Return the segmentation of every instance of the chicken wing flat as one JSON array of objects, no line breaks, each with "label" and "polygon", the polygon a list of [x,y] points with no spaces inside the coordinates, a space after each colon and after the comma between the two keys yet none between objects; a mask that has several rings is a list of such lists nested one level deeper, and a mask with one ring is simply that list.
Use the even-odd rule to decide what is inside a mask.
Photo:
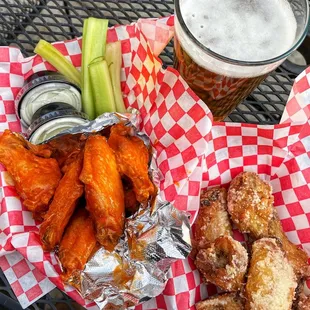
[{"label": "chicken wing flat", "polygon": [[125,126],[122,122],[111,127],[110,136],[108,140],[109,145],[115,152],[116,159],[118,168],[121,175],[126,175],[132,182],[134,191],[139,202],[145,202],[150,196],[154,194],[155,190],[154,186],[149,177],[148,171],[149,153],[147,148],[142,140],[135,136],[130,135],[131,128]]},{"label": "chicken wing flat", "polygon": [[195,228],[193,232],[193,249],[194,247],[196,252],[205,247],[208,243],[213,242],[219,237],[225,235],[232,236],[232,229],[227,210],[227,193],[225,188],[216,187],[211,189],[202,191],[200,198],[200,207],[199,212],[197,218],[195,222]]},{"label": "chicken wing flat", "polygon": [[125,215],[123,186],[120,175],[118,171],[115,156],[113,151],[109,146],[104,136],[90,136],[87,141],[85,146],[83,167],[80,179],[85,185],[85,190],[87,207],[95,223],[97,240],[108,250],[113,250],[123,232]]},{"label": "chicken wing flat", "polygon": [[308,256],[304,251],[289,241],[282,229],[281,224],[276,211],[273,206],[273,199],[271,186],[266,182],[260,179],[257,174],[250,172],[243,172],[236,177],[231,183],[228,193],[228,210],[233,221],[242,233],[250,233],[251,236],[256,239],[263,237],[277,237],[281,242],[288,259],[294,268],[294,271],[299,275],[307,275],[309,267],[307,263]]},{"label": "chicken wing flat", "polygon": [[248,255],[246,250],[241,243],[228,236],[223,236],[216,239],[213,243],[209,243],[204,249],[199,250],[196,257],[195,264],[200,272],[201,272],[205,281],[215,284],[225,291],[231,292],[240,290],[243,284],[244,277],[247,270],[248,262]]},{"label": "chicken wing flat", "polygon": [[5,130],[3,134],[0,137],[0,161],[6,168],[14,181],[16,190],[23,201],[23,204],[31,211],[37,214],[39,214],[47,210],[50,201],[57,187],[62,175],[56,160],[51,158],[44,158],[37,156],[27,149],[25,140],[20,135],[13,133],[9,130]]},{"label": "chicken wing flat", "polygon": [[230,294],[225,294],[214,297],[212,297],[206,300],[199,302],[195,305],[196,309],[197,310],[242,310],[244,309],[243,300],[236,294],[232,293]]},{"label": "chicken wing flat", "polygon": [[74,275],[75,271],[83,270],[85,265],[93,253],[96,248],[96,242],[95,231],[94,227],[93,222],[89,214],[85,208],[79,208],[74,214],[70,220],[60,244],[58,256],[62,266],[63,270],[61,277],[64,281],[68,281]]},{"label": "chicken wing flat", "polygon": [[270,238],[262,238],[262,239],[255,241],[252,248],[252,255],[245,292],[246,303],[245,308],[247,310],[290,310],[293,302],[295,290],[297,286],[297,280],[293,269],[282,250],[281,245],[276,239]]},{"label": "chicken wing flat", "polygon": [[274,216],[270,224],[269,231],[269,237],[275,237],[282,243],[282,247],[286,254],[287,258],[293,267],[295,272],[298,276],[302,277],[306,276],[306,277],[310,276],[310,270],[308,262],[308,257],[307,253],[297,246],[291,242],[289,240],[283,231],[280,220],[279,219],[276,210],[274,210]]},{"label": "chicken wing flat", "polygon": [[243,172],[232,180],[228,193],[228,212],[230,213],[232,221],[236,224],[237,228],[243,233],[249,233],[256,239],[267,236],[270,222],[272,220],[274,211],[273,204],[274,199],[272,193],[272,188],[268,183],[260,179],[256,173],[248,172]]},{"label": "chicken wing flat", "polygon": [[83,152],[75,160],[63,169],[64,175],[60,181],[49,209],[45,216],[44,220],[40,227],[40,236],[44,250],[51,251],[59,244],[66,226],[76,207],[79,199],[82,195],[84,191],[84,184],[79,179],[83,164]]}]

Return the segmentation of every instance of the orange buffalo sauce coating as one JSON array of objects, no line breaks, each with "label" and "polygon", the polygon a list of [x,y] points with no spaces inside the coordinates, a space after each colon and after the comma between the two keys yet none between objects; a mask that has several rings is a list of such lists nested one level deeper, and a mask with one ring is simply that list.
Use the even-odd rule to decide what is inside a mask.
[{"label": "orange buffalo sauce coating", "polygon": [[96,246],[96,241],[94,225],[90,216],[86,209],[80,207],[70,220],[60,244],[58,256],[61,263],[63,269],[63,273],[61,276],[63,281],[68,281],[71,276],[77,271],[83,270],[86,263],[92,254]]},{"label": "orange buffalo sauce coating", "polygon": [[121,286],[129,288],[130,286],[130,284],[133,279],[134,275],[134,271],[130,269],[130,268],[127,264],[123,264],[116,267],[113,273],[113,277],[114,283],[118,285],[119,286]]},{"label": "orange buffalo sauce coating", "polygon": [[18,194],[20,196],[28,210],[34,213],[34,217],[39,217],[46,211],[60,180],[62,175],[60,169],[56,160],[52,158],[43,158],[35,155],[27,146],[27,142],[18,134],[14,133],[6,129],[0,137],[0,163],[2,163],[8,171],[11,176]]},{"label": "orange buffalo sauce coating", "polygon": [[81,153],[76,160],[71,163],[66,167],[64,176],[60,181],[48,211],[45,216],[39,231],[44,250],[52,251],[59,243],[62,237],[64,231],[77,205],[79,198],[84,194],[84,186],[79,179],[83,163],[83,154]]},{"label": "orange buffalo sauce coating", "polygon": [[85,144],[83,168],[79,179],[85,184],[85,193],[87,204],[86,208],[90,213],[95,224],[96,232],[96,237],[99,243],[104,246],[107,250],[112,251],[119,240],[124,228],[125,210],[124,194],[123,187],[120,175],[118,171],[115,156],[113,151],[109,146],[104,136],[90,136]]},{"label": "orange buffalo sauce coating", "polygon": [[111,132],[108,141],[109,146],[114,150],[118,169],[121,175],[124,175],[131,180],[136,197],[139,202],[144,202],[148,200],[150,196],[155,193],[155,187],[151,181],[148,173],[149,151],[142,140],[138,137],[130,135],[131,128],[125,126],[122,122],[111,127]]}]

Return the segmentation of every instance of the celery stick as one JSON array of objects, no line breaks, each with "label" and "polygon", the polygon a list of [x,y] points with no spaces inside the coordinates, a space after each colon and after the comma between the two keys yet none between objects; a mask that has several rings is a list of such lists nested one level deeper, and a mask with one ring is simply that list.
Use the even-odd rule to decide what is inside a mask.
[{"label": "celery stick", "polygon": [[108,25],[108,20],[103,19],[99,19],[90,17],[84,21],[83,31],[82,52],[82,99],[83,109],[85,113],[87,113],[91,120],[95,118],[95,102],[94,104],[95,93],[99,90],[92,88],[90,79],[88,66],[96,57],[104,56],[105,52],[106,40]]},{"label": "celery stick", "polygon": [[62,74],[75,83],[80,86],[81,84],[81,75],[80,71],[77,70],[70,61],[63,56],[58,50],[45,40],[41,39],[37,44],[35,48],[34,52],[39,55],[48,62],[52,65]]},{"label": "celery stick", "polygon": [[120,79],[122,59],[121,48],[121,43],[122,42],[118,41],[116,42],[107,44],[106,49],[106,53],[105,58],[108,64],[113,90],[115,101],[116,111],[122,113],[124,113],[126,110],[123,99],[121,88],[121,84]]},{"label": "celery stick", "polygon": [[115,106],[113,90],[107,62],[104,60],[94,62],[89,65],[89,73],[91,82],[92,90],[94,97],[96,116],[98,116],[105,112],[115,112],[116,110]]}]

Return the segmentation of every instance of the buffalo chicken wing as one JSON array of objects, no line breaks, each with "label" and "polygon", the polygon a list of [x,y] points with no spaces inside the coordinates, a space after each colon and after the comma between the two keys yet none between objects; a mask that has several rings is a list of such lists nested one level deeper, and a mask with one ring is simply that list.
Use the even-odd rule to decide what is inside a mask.
[{"label": "buffalo chicken wing", "polygon": [[23,203],[28,209],[36,214],[41,214],[47,210],[50,201],[54,194],[62,175],[56,160],[52,158],[44,158],[37,156],[27,148],[27,143],[20,135],[13,133],[9,130],[5,130],[3,134],[0,137],[0,161],[6,168],[14,181],[16,190],[23,201]]},{"label": "buffalo chicken wing", "polygon": [[43,248],[46,250],[52,251],[57,244],[59,244],[66,226],[75,209],[79,199],[82,195],[84,191],[84,186],[79,179],[83,163],[83,154],[81,153],[76,160],[71,163],[63,169],[65,173],[63,177],[60,181],[55,193],[53,200],[46,215],[45,216],[44,221],[40,227],[40,237],[43,244]]},{"label": "buffalo chicken wing", "polygon": [[117,164],[120,174],[128,177],[131,181],[133,185],[133,189],[136,195],[136,199],[140,202],[146,202],[150,196],[154,194],[155,190],[154,186],[149,177],[148,172],[149,152],[143,141],[138,137],[130,135],[131,128],[120,123],[111,127],[111,132],[108,141],[109,146],[114,150]]},{"label": "buffalo chicken wing", "polygon": [[92,220],[89,214],[85,208],[80,208],[73,216],[70,221],[62,239],[60,244],[59,251],[59,259],[61,263],[63,271],[62,278],[64,281],[68,281],[74,285],[74,280],[70,279],[74,274],[76,271],[83,270],[86,263],[93,253],[96,248],[96,242],[95,231]]},{"label": "buffalo chicken wing", "polygon": [[123,185],[118,171],[114,153],[108,144],[105,137],[101,136],[90,136],[85,145],[83,169],[79,179],[85,184],[85,194],[87,203],[87,207],[95,224],[97,240],[108,250],[113,250],[123,232],[125,214]]}]

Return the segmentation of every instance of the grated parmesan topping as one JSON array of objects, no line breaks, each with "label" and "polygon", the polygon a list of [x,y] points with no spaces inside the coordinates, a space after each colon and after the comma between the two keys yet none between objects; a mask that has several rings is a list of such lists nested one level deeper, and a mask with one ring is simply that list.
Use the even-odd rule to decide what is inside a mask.
[{"label": "grated parmesan topping", "polygon": [[201,206],[195,224],[195,230],[194,239],[198,242],[198,248],[200,244],[203,245],[209,242],[213,242],[217,238],[224,235],[231,235],[232,231],[231,224],[229,219],[229,215],[227,211],[227,193],[225,188],[216,187],[202,192],[200,200]]},{"label": "grated parmesan topping", "polygon": [[197,267],[203,274],[206,280],[217,285],[225,290],[237,290],[241,287],[248,263],[248,255],[246,250],[241,243],[228,236],[223,236],[216,239],[214,243],[209,244],[207,248],[199,251],[195,263]]},{"label": "grated parmesan topping", "polygon": [[[250,309],[273,310],[287,310],[291,309],[295,289],[297,285],[297,281],[292,267],[289,263],[280,247],[275,239],[264,238],[254,242],[253,249],[252,260],[248,280],[247,288],[247,293],[250,298]],[[254,266],[252,266],[252,261],[256,262]],[[248,291],[251,287],[252,291]]]},{"label": "grated parmesan topping", "polygon": [[272,189],[270,184],[260,179],[256,173],[248,172],[243,172],[232,180],[228,193],[228,209],[233,221],[237,226],[241,232],[249,232],[257,238],[265,235],[268,229],[268,225],[273,216],[273,202]]}]

